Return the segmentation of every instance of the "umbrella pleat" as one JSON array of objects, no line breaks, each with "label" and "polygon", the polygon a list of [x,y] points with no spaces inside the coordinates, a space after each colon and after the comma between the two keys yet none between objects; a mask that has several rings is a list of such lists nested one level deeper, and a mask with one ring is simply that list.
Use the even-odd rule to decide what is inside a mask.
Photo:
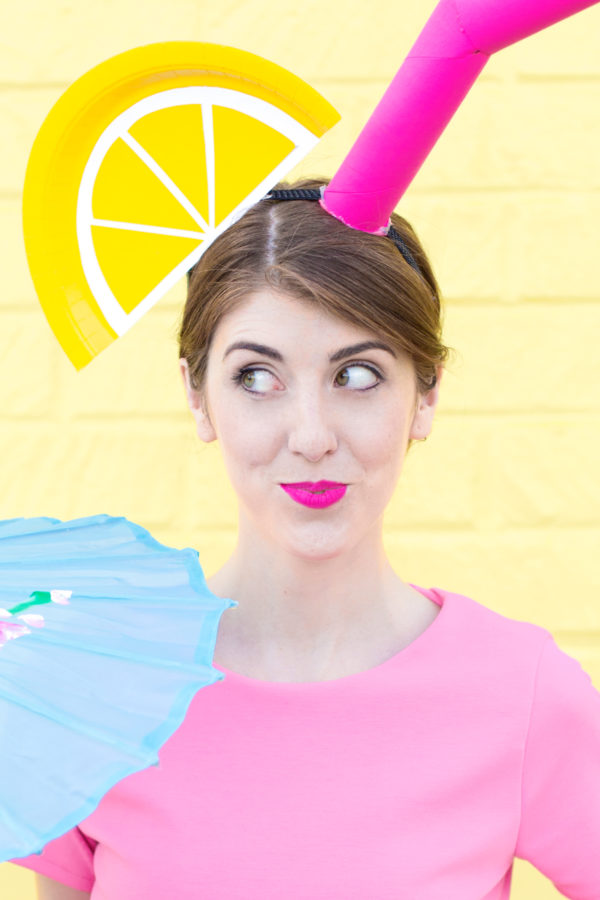
[{"label": "umbrella pleat", "polygon": [[[18,698],[13,694],[6,692],[0,687],[0,700],[17,705],[24,709],[50,720],[75,732],[89,737],[123,751],[133,758],[142,761],[147,761],[148,754],[140,752],[140,748],[122,739],[116,733],[112,734],[68,715],[58,708],[53,708],[47,700],[42,703],[38,703],[33,699],[26,700]],[[3,718],[0,709],[0,720]]]}]

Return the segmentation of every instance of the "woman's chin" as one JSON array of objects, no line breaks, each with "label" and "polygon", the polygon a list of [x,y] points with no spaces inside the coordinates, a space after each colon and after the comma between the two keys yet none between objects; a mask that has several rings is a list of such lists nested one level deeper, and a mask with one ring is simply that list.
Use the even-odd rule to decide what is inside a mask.
[{"label": "woman's chin", "polygon": [[298,528],[287,530],[282,526],[273,537],[281,548],[292,556],[310,561],[322,561],[342,556],[353,551],[361,537],[357,536],[352,538],[347,528],[337,528],[320,525],[315,525]]}]

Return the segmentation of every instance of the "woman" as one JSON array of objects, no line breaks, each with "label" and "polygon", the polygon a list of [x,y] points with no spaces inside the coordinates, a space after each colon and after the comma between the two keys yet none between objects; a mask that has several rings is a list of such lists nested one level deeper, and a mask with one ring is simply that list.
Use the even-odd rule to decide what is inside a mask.
[{"label": "woman", "polygon": [[[239,615],[225,618],[220,627],[215,659],[236,670],[274,681],[319,681],[360,671],[382,661],[407,644],[436,617],[438,606],[401,581],[387,561],[382,542],[382,514],[393,493],[409,443],[429,435],[447,349],[440,341],[440,304],[433,274],[410,229],[404,226],[411,252],[420,260],[422,276],[406,264],[392,241],[342,227],[312,201],[263,200],[201,260],[193,276],[180,335],[182,376],[200,439],[219,441],[240,508],[238,545],[232,557],[208,584],[216,594],[241,600]],[[281,490],[282,485],[323,480],[348,485],[342,497],[331,491],[332,506],[320,509],[304,505],[319,494]],[[341,353],[342,349],[374,340],[383,345]],[[239,343],[264,346],[263,352],[232,346]]]},{"label": "woman", "polygon": [[[180,367],[200,440],[218,440],[239,505],[239,536],[232,558],[207,582],[213,592],[240,604],[221,620],[213,661],[226,678],[196,695],[182,725],[162,748],[160,767],[137,773],[116,785],[82,824],[22,863],[39,871],[42,900],[164,898],[339,900],[507,900],[514,856],[530,859],[567,897],[589,900],[600,896],[600,870],[594,850],[600,839],[600,697],[577,662],[561,652],[545,629],[506,618],[457,593],[405,583],[392,567],[383,547],[382,520],[411,444],[430,435],[448,348],[440,340],[440,298],[428,261],[409,224],[394,216],[395,237],[370,235],[348,228],[311,200],[292,200],[276,192],[260,202],[211,246],[192,273],[180,334]],[[322,480],[339,485],[323,491]]]}]

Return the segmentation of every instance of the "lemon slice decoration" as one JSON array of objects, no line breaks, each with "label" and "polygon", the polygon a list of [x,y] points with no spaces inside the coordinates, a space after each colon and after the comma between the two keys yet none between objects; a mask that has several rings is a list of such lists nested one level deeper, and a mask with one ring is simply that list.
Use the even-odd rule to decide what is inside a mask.
[{"label": "lemon slice decoration", "polygon": [[340,117],[330,104],[307,84],[284,69],[250,53],[218,45],[190,42],[167,42],[134,49],[110,59],[85,74],[63,94],[43,124],[31,152],[24,185],[23,216],[25,243],[31,274],[46,318],[71,362],[80,370],[129,328],[195,264],[210,243],[292,169]]}]

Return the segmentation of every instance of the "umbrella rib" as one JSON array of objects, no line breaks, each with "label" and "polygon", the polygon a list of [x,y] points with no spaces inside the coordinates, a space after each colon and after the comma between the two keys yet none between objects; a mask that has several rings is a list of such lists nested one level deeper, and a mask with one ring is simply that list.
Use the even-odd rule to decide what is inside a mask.
[{"label": "umbrella rib", "polygon": [[38,631],[28,636],[30,644],[35,641],[50,644],[58,647],[72,649],[86,654],[91,653],[154,667],[173,669],[197,677],[201,674],[215,671],[212,666],[207,666],[200,663],[195,664],[162,658],[142,655],[120,650],[115,651],[88,643],[84,646],[79,642],[56,639],[45,633]]},{"label": "umbrella rib", "polygon": [[76,719],[45,701],[43,705],[31,700],[21,700],[6,692],[0,688],[0,697],[4,699],[9,703],[14,704],[44,717],[60,725],[67,727],[76,732],[92,738],[108,745],[124,751],[134,758],[145,762],[149,759],[156,759],[156,753],[152,756],[140,753],[142,748],[128,743],[117,737],[113,737],[85,723],[81,719]]}]

